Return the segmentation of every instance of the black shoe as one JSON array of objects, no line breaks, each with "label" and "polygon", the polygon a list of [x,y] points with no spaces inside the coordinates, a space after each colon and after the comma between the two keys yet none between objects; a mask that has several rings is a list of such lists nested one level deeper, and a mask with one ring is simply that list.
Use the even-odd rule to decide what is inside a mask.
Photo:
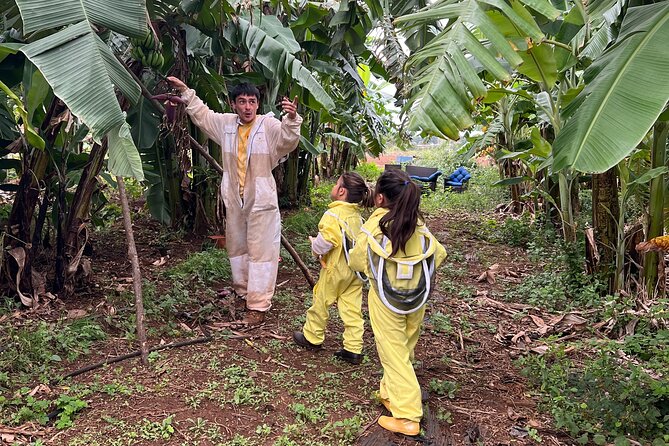
[{"label": "black shoe", "polygon": [[348,362],[352,364],[357,365],[361,364],[363,358],[362,354],[353,353],[343,349],[334,353],[334,356],[344,361]]},{"label": "black shoe", "polygon": [[309,350],[320,350],[323,346],[320,344],[313,344],[306,339],[304,335],[301,331],[295,331],[293,334],[293,339],[296,344]]}]

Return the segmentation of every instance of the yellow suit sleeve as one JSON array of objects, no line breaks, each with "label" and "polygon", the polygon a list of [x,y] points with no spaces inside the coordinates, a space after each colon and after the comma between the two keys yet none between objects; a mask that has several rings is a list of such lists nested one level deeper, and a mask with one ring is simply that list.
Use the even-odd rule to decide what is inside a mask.
[{"label": "yellow suit sleeve", "polygon": [[367,248],[368,242],[367,240],[368,236],[365,232],[360,232],[356,240],[354,248],[350,251],[349,260],[349,266],[352,270],[364,273],[367,273],[366,269],[367,267]]},{"label": "yellow suit sleeve", "polygon": [[338,247],[342,245],[341,234],[341,230],[335,218],[329,215],[325,214],[321,219],[319,223],[319,233],[323,239],[331,244],[333,249]]}]

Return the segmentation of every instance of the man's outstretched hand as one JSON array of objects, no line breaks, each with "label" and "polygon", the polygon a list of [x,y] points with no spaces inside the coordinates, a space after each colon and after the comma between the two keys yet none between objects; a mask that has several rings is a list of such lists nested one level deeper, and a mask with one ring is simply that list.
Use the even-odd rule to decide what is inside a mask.
[{"label": "man's outstretched hand", "polygon": [[177,78],[172,76],[168,76],[167,79],[174,89],[175,89],[180,93],[181,93],[189,88],[188,87],[184,82]]},{"label": "man's outstretched hand", "polygon": [[281,104],[282,110],[287,113],[288,118],[295,119],[297,115],[298,98],[296,95],[291,103],[289,98],[285,97],[282,99]]}]

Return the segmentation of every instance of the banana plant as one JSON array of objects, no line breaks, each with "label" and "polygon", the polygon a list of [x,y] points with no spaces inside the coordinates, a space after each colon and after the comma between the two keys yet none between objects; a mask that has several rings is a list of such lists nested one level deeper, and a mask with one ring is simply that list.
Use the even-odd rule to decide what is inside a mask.
[{"label": "banana plant", "polygon": [[[422,129],[443,137],[459,139],[459,131],[474,125],[472,117],[475,102],[485,96],[486,88],[479,76],[481,68],[500,81],[509,82],[511,78],[511,70],[525,61],[504,35],[504,30],[493,18],[502,17],[525,38],[534,45],[541,44],[546,38],[523,3],[515,1],[510,4],[494,0],[464,0],[460,1],[444,0],[435,3],[421,11],[396,18],[394,23],[406,31],[419,25],[448,22],[440,34],[410,57],[406,65],[413,78],[412,91],[404,110],[410,117],[409,124],[411,128]],[[558,18],[559,12],[550,2],[542,0],[533,0],[523,2],[551,20]]]},{"label": "banana plant", "polygon": [[554,146],[554,169],[558,170],[570,167],[585,172],[602,172],[617,164],[634,149],[653,125],[669,100],[669,83],[665,80],[669,68],[669,2],[664,2],[629,8],[624,17],[619,35],[615,41],[584,73],[585,88],[563,112],[564,126],[556,138]]},{"label": "banana plant", "polygon": [[56,32],[33,41],[20,48],[26,57],[39,68],[56,95],[88,126],[94,139],[99,143],[104,136],[109,136],[109,168],[115,174],[143,179],[140,157],[130,135],[130,130],[120,107],[113,87],[119,88],[127,98],[134,102],[139,99],[140,89],[118,61],[108,46],[97,34],[96,27],[104,27],[134,37],[144,37],[147,32],[145,5],[142,0],[121,0],[113,4],[100,0],[81,2],[54,2],[46,0],[16,0],[23,22],[23,32],[28,38],[39,33],[56,30]]}]

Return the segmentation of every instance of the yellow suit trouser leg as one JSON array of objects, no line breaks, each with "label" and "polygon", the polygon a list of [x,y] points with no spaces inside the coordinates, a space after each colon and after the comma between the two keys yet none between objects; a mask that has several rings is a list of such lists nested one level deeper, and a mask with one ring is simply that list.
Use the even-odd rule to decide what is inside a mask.
[{"label": "yellow suit trouser leg", "polygon": [[344,326],[343,341],[343,345],[344,349],[352,353],[361,354],[363,345],[364,322],[361,309],[362,301],[362,282],[353,278],[351,285],[346,288],[341,294],[337,302],[339,314]]},{"label": "yellow suit trouser leg", "polygon": [[333,286],[332,281],[328,274],[328,270],[321,270],[321,275],[313,290],[313,298],[311,307],[307,310],[306,319],[303,329],[303,333],[306,339],[313,344],[319,345],[323,343],[325,338],[325,330],[329,317],[329,307],[336,301],[337,295],[333,291]]},{"label": "yellow suit trouser leg", "polygon": [[352,276],[342,281],[340,276],[341,271],[337,268],[323,269],[320,278],[314,288],[312,306],[307,310],[306,319],[303,329],[303,333],[306,339],[313,344],[319,345],[323,343],[325,338],[325,330],[329,317],[329,307],[336,302],[344,326],[343,343],[344,349],[354,353],[362,353],[364,325],[361,308],[362,300],[362,283]]},{"label": "yellow suit trouser leg", "polygon": [[425,306],[413,313],[406,315],[397,314],[388,309],[379,299],[374,290],[370,288],[369,299],[369,309],[371,323],[380,360],[383,367],[384,373],[380,386],[380,396],[385,399],[389,399],[393,417],[419,422],[423,416],[420,386],[416,377],[411,360],[420,332],[420,328],[425,312]]}]

